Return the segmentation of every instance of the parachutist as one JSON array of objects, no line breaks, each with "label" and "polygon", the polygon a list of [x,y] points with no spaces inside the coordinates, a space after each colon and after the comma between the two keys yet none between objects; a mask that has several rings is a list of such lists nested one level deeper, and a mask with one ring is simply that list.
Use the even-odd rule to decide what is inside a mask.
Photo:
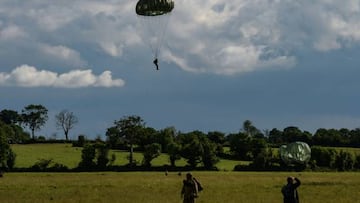
[{"label": "parachutist", "polygon": [[156,68],[156,70],[159,70],[158,63],[158,59],[156,57],[155,60],[152,62],[155,64]]},{"label": "parachutist", "polygon": [[169,17],[175,5],[173,0],[138,0],[135,9],[137,15],[142,17],[138,18],[141,22],[141,25],[147,33],[144,33],[144,37],[147,36],[142,41],[147,42],[152,50],[154,59],[153,62],[156,66],[156,70],[159,70],[158,61],[157,57],[160,52],[160,50],[166,30],[167,25],[168,23]]}]

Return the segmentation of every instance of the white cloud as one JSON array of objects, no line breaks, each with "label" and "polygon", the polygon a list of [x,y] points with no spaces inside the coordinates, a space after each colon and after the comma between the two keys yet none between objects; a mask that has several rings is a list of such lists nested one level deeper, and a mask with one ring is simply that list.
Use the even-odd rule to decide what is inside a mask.
[{"label": "white cloud", "polygon": [[111,56],[115,57],[120,56],[122,55],[122,51],[121,47],[120,47],[113,43],[101,43],[100,45],[103,50],[108,54]]},{"label": "white cloud", "polygon": [[44,53],[50,56],[61,60],[71,64],[78,67],[86,64],[86,62],[82,60],[80,54],[76,51],[69,48],[65,46],[60,45],[58,46],[52,46],[44,44],[40,46],[42,47],[41,48]]},{"label": "white cloud", "polygon": [[121,79],[112,79],[111,71],[105,71],[98,76],[94,75],[91,70],[73,70],[67,73],[59,74],[51,71],[43,70],[38,70],[34,67],[27,65],[23,65],[16,68],[9,73],[0,72],[0,86],[8,86],[31,87],[47,87],[70,88],[93,87],[121,87],[125,85],[125,82]]},{"label": "white cloud", "polygon": [[[183,0],[175,2],[175,8],[170,17],[160,60],[167,60],[176,64],[183,70],[202,73],[203,72],[229,75],[266,69],[291,68],[296,62],[296,53],[305,50],[324,52],[346,48],[360,43],[360,0],[348,0],[340,1],[336,0],[300,1],[278,0],[269,1],[259,0]],[[50,2],[31,0],[19,3],[11,0],[5,0],[0,2],[0,15],[4,17],[0,25],[0,39],[12,39],[26,36],[28,40],[23,43],[36,44],[18,52],[35,51],[45,51],[47,57],[54,61],[61,59],[71,61],[72,66],[82,66],[95,60],[94,55],[101,52],[115,58],[125,57],[127,53],[146,54],[152,53],[146,44],[150,41],[140,37],[143,32],[143,27],[136,29],[140,19],[136,16],[134,9],[136,1],[130,0],[106,0],[102,1],[94,0],[75,0],[70,3],[65,0]],[[36,50],[37,46],[44,49]]]},{"label": "white cloud", "polygon": [[113,81],[112,76],[110,71],[104,71],[102,74],[97,77],[95,82],[94,86],[101,87],[106,87],[119,86],[123,86],[125,84],[124,81],[118,79]]},{"label": "white cloud", "polygon": [[[228,1],[224,0],[202,0],[196,1],[184,0],[177,8],[175,18],[173,15],[174,26],[170,26],[168,37],[173,50],[172,57],[167,59],[172,60],[185,70],[196,69],[200,72],[212,72],[218,74],[226,74],[230,75],[238,73],[260,70],[266,68],[292,68],[296,63],[296,57],[295,53],[305,49],[325,52],[343,48],[360,42],[360,23],[359,0],[338,1],[334,0],[306,1],[293,1],[279,0],[275,1],[247,0]],[[185,61],[179,64],[178,59],[182,57]]]},{"label": "white cloud", "polygon": [[22,38],[26,36],[26,33],[18,26],[14,25],[10,25],[3,28],[2,29],[0,24],[0,39],[3,40],[11,40],[19,38]]}]

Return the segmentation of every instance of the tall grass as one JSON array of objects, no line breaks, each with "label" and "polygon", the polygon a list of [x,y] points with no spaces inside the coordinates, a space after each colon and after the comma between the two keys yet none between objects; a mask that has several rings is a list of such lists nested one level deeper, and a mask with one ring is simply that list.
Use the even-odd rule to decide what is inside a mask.
[{"label": "tall grass", "polygon": [[[170,172],[167,176],[160,172],[125,172],[119,173],[108,172],[104,173],[7,173],[4,178],[0,178],[0,201],[5,203],[42,202],[62,202],[66,203],[79,202],[108,202],[131,203],[181,203],[180,191],[185,173],[180,176],[175,172]],[[283,202],[280,191],[288,175],[298,176],[302,182],[299,192],[302,203],[350,203],[359,202],[360,173],[321,173],[305,172],[300,174],[296,173],[262,172],[192,172],[201,181],[204,188],[197,200],[198,203],[275,203]]]}]

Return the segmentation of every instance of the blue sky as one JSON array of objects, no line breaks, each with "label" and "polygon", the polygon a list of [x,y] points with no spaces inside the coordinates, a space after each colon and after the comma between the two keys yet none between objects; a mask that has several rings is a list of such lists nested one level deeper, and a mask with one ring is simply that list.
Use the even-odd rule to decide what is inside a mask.
[{"label": "blue sky", "polygon": [[[49,120],[42,130],[36,133],[50,137],[55,133],[61,138],[64,133],[56,128],[54,118],[56,114],[65,109],[73,112],[79,119],[79,123],[70,133],[70,137],[76,139],[79,133],[92,137],[104,134],[114,121],[128,115],[140,115],[148,126],[158,129],[172,126],[181,131],[201,130],[205,132],[217,130],[227,133],[239,131],[244,120],[251,120],[255,126],[262,130],[292,126],[312,132],[319,128],[360,128],[360,79],[360,4],[360,0],[320,0],[316,1],[260,0],[175,0],[175,7],[171,15],[165,16],[166,33],[158,56],[160,68],[157,72],[152,62],[154,55],[149,45],[153,43],[148,34],[151,28],[144,26],[148,21],[135,15],[136,0],[59,0],[55,1],[27,0],[1,0],[0,8],[0,108],[20,111],[29,104],[43,104],[49,111]],[[158,20],[148,20],[152,23]]]}]

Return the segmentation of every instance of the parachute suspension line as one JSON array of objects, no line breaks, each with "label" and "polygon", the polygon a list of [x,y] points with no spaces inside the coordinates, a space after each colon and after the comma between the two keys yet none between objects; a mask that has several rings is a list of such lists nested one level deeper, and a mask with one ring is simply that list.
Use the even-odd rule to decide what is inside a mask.
[{"label": "parachute suspension line", "polygon": [[171,0],[139,0],[136,6],[135,10],[138,17],[138,21],[142,26],[138,29],[143,31],[140,35],[145,43],[147,43],[151,50],[154,55],[155,59],[157,58],[159,54],[164,41],[165,36],[170,19],[171,12],[174,7],[174,2]]},{"label": "parachute suspension line", "polygon": [[162,16],[154,16],[150,17],[138,16],[139,20],[141,23],[143,28],[145,28],[147,32],[143,33],[147,36],[143,36],[143,39],[147,41],[146,43],[147,43],[155,57],[159,55],[162,45],[163,45],[168,26],[170,21],[171,13],[167,13],[169,14],[165,14]]},{"label": "parachute suspension line", "polygon": [[[147,35],[155,36],[154,35],[152,32],[150,33],[144,33],[140,30],[146,28],[146,30],[150,30],[151,31],[151,29],[147,29],[147,27],[153,27],[152,23],[150,22],[144,22],[146,21],[146,17],[138,15],[137,14],[138,21],[141,25],[141,28],[138,28],[139,31],[142,39],[149,47],[153,54],[154,52],[155,54],[155,49],[153,45],[153,43],[151,43],[151,38],[149,39]],[[152,25],[149,25],[150,24]]]},{"label": "parachute suspension line", "polygon": [[[155,55],[156,59],[158,55],[159,54],[165,40],[165,34],[166,34],[170,19],[172,13],[168,13],[164,15],[170,15],[164,19],[165,23],[164,21],[162,25],[164,27],[160,28],[161,33],[160,34],[157,46],[156,45]],[[158,18],[159,21],[160,21],[162,20]],[[161,23],[162,23],[162,22],[158,22]]]}]

